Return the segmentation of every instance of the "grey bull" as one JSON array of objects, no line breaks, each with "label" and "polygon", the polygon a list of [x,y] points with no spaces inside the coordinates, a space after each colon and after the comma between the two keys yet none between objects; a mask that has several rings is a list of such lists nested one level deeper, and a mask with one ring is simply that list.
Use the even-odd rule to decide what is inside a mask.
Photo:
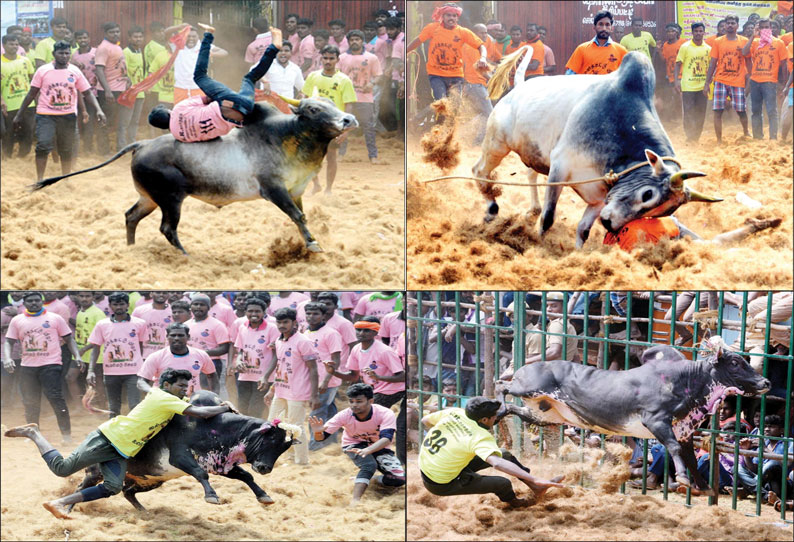
[{"label": "grey bull", "polygon": [[[539,425],[566,424],[607,434],[658,439],[672,455],[679,483],[689,486],[685,468],[689,469],[696,486],[706,494],[714,495],[707,483],[698,472],[691,436],[709,414],[713,414],[724,397],[729,394],[753,395],[767,393],[771,382],[756,373],[742,356],[726,349],[718,336],[712,339],[712,354],[704,360],[690,361],[671,346],[654,346],[643,353],[640,367],[624,371],[609,371],[562,360],[535,363],[521,367],[509,382],[500,381],[497,386],[497,395],[503,405],[498,419],[513,413],[526,422]],[[523,399],[524,406],[509,404],[505,401],[506,394]]]}]

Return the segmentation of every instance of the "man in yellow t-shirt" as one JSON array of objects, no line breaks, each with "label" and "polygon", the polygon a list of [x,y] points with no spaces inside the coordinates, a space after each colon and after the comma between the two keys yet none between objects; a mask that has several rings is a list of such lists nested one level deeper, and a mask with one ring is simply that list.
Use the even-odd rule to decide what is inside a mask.
[{"label": "man in yellow t-shirt", "polygon": [[207,418],[226,412],[238,412],[230,402],[223,402],[217,406],[193,406],[184,397],[192,377],[189,371],[168,368],[162,373],[159,380],[160,388],[149,388],[146,397],[127,415],[119,415],[104,423],[88,435],[84,441],[65,459],[42,435],[35,423],[13,428],[5,432],[5,437],[24,437],[32,439],[51,471],[58,476],[66,477],[98,462],[104,480],[102,484],[84,489],[78,492],[43,504],[44,508],[60,519],[71,519],[67,512],[67,505],[109,497],[121,491],[127,468],[127,459],[136,455],[146,443],[165,427],[175,414]]},{"label": "man in yellow t-shirt", "polygon": [[619,42],[627,51],[639,51],[646,55],[649,59],[653,59],[653,53],[656,47],[656,42],[652,35],[648,32],[642,30],[644,22],[642,16],[634,15],[631,19],[631,28],[632,32],[623,36]]},{"label": "man in yellow t-shirt", "polygon": [[675,60],[675,90],[682,95],[683,123],[686,136],[688,141],[697,142],[702,132],[707,104],[707,98],[703,91],[710,59],[710,53],[711,47],[704,41],[705,29],[704,23],[696,22],[691,25],[692,33],[692,39],[681,46]]},{"label": "man in yellow t-shirt", "polygon": [[441,496],[494,493],[503,501],[514,507],[529,506],[529,500],[517,498],[509,479],[499,476],[482,476],[476,472],[491,467],[519,478],[530,487],[538,500],[550,487],[563,487],[561,475],[548,482],[531,476],[528,469],[507,451],[499,448],[491,431],[497,419],[497,414],[501,405],[499,401],[482,397],[474,397],[469,400],[465,409],[452,408],[429,414],[422,419],[423,425],[429,430],[420,448],[419,459],[420,474],[425,488],[432,494]]}]

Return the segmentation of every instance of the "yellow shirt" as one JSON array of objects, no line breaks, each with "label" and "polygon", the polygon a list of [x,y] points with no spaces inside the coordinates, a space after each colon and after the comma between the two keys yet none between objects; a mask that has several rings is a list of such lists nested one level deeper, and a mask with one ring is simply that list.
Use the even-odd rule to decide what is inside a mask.
[{"label": "yellow shirt", "polygon": [[653,37],[649,32],[641,31],[640,37],[636,37],[631,33],[626,35],[621,39],[620,44],[628,50],[626,51],[639,51],[645,54],[650,59],[650,51],[649,47],[656,47],[656,43]]},{"label": "yellow shirt", "polygon": [[676,62],[682,62],[680,73],[682,90],[687,92],[702,91],[705,85],[707,72],[710,61],[710,53],[711,47],[704,42],[699,47],[691,40],[683,44],[679,50],[676,58]]},{"label": "yellow shirt", "polygon": [[191,405],[186,398],[181,399],[159,388],[153,388],[143,400],[127,415],[119,415],[98,426],[102,433],[124,457],[134,457],[146,443],[165,427],[175,414],[181,414]]},{"label": "yellow shirt", "polygon": [[302,92],[307,96],[314,97],[315,88],[319,97],[325,97],[331,99],[339,110],[344,111],[346,103],[357,102],[357,97],[352,82],[347,75],[338,70],[333,76],[323,75],[322,70],[317,70],[309,74],[306,78]]},{"label": "yellow shirt", "polygon": [[475,455],[485,460],[492,454],[502,455],[493,435],[468,417],[462,408],[450,408],[430,414],[427,418],[434,425],[426,435],[419,452],[419,468],[426,476],[438,484],[448,483],[457,477],[465,466],[473,459]]}]

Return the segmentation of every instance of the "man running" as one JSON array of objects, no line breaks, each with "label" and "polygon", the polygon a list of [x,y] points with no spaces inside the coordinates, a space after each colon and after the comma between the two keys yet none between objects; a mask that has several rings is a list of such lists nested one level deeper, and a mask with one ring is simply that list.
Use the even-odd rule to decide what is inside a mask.
[{"label": "man running", "polygon": [[146,397],[127,416],[119,415],[104,423],[88,435],[84,441],[65,459],[44,437],[34,422],[5,431],[5,437],[26,437],[34,442],[50,470],[59,477],[66,477],[98,462],[104,479],[103,483],[43,504],[44,508],[60,519],[73,519],[68,515],[66,507],[72,504],[106,498],[121,492],[127,468],[127,459],[136,455],[149,440],[165,427],[175,414],[180,414],[203,418],[208,418],[226,412],[238,412],[230,402],[223,402],[217,406],[193,406],[184,398],[192,377],[189,371],[168,368],[159,377],[160,388],[148,388]]},{"label": "man running", "polygon": [[149,123],[157,128],[169,129],[177,140],[184,142],[208,141],[227,134],[235,127],[244,127],[247,118],[254,109],[255,83],[265,75],[280,49],[282,41],[281,31],[275,28],[270,29],[274,41],[268,47],[256,66],[243,76],[240,92],[235,92],[207,75],[214,28],[203,24],[198,24],[205,30],[194,72],[194,81],[207,96],[198,96],[181,101],[171,110],[162,105],[155,107],[149,115]]}]

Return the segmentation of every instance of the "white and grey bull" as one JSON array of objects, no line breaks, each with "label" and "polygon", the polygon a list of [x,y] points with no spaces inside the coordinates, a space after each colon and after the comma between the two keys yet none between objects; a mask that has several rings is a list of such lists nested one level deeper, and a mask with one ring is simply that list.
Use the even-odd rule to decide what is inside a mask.
[{"label": "white and grey bull", "polygon": [[131,169],[139,199],[126,213],[127,244],[134,244],[138,222],[159,207],[162,212],[161,231],[172,245],[186,253],[176,234],[184,198],[191,196],[220,208],[230,203],[263,198],[272,202],[292,219],[300,231],[309,250],[317,252],[323,251],[308,229],[302,207],[302,195],[307,185],[319,171],[330,140],[359,125],[354,116],[338,110],[329,99],[302,99],[298,107],[291,106],[294,115],[283,114],[269,104],[256,104],[254,112],[246,118],[246,125],[212,141],[189,143],[178,142],[171,134],[129,144],[108,160],[96,166],[65,175],[41,180],[32,187],[36,191],[62,179],[100,168],[133,150]]},{"label": "white and grey bull", "polygon": [[[658,439],[672,455],[679,483],[689,486],[685,468],[689,468],[697,488],[713,494],[707,483],[698,472],[691,436],[708,415],[714,414],[722,399],[729,394],[753,395],[767,393],[771,382],[756,373],[742,356],[725,349],[720,337],[715,336],[713,354],[705,360],[691,362],[671,346],[655,346],[645,351],[641,358],[642,366],[627,371],[608,371],[563,360],[533,363],[520,368],[509,382],[498,382],[497,396],[503,405],[498,419],[513,413],[526,422],[539,425],[566,424],[607,434]],[[505,403],[506,394],[523,399],[524,407]]]},{"label": "white and grey bull", "polygon": [[[669,215],[687,201],[721,201],[717,198],[707,197],[685,186],[684,180],[704,173],[680,171],[673,162],[665,163],[658,158],[675,156],[672,144],[660,122],[653,104],[655,77],[651,62],[641,53],[631,52],[625,56],[619,69],[609,75],[567,75],[533,78],[518,85],[497,103],[488,120],[481,157],[472,170],[475,177],[487,178],[509,152],[516,152],[529,169],[529,183],[535,183],[538,173],[549,175],[539,234],[544,234],[553,224],[556,204],[562,190],[561,183],[600,178],[610,171],[618,173],[642,162],[651,168],[641,167],[621,177],[611,188],[603,181],[577,185],[572,187],[588,205],[577,229],[576,247],[580,248],[588,238],[591,227],[599,215],[605,228],[611,232],[618,232],[627,223],[639,217]],[[480,183],[480,188],[487,199],[486,221],[492,220],[499,211],[491,184]],[[540,211],[536,187],[531,187],[531,213],[535,218]],[[510,69],[508,64],[497,69]]]}]

